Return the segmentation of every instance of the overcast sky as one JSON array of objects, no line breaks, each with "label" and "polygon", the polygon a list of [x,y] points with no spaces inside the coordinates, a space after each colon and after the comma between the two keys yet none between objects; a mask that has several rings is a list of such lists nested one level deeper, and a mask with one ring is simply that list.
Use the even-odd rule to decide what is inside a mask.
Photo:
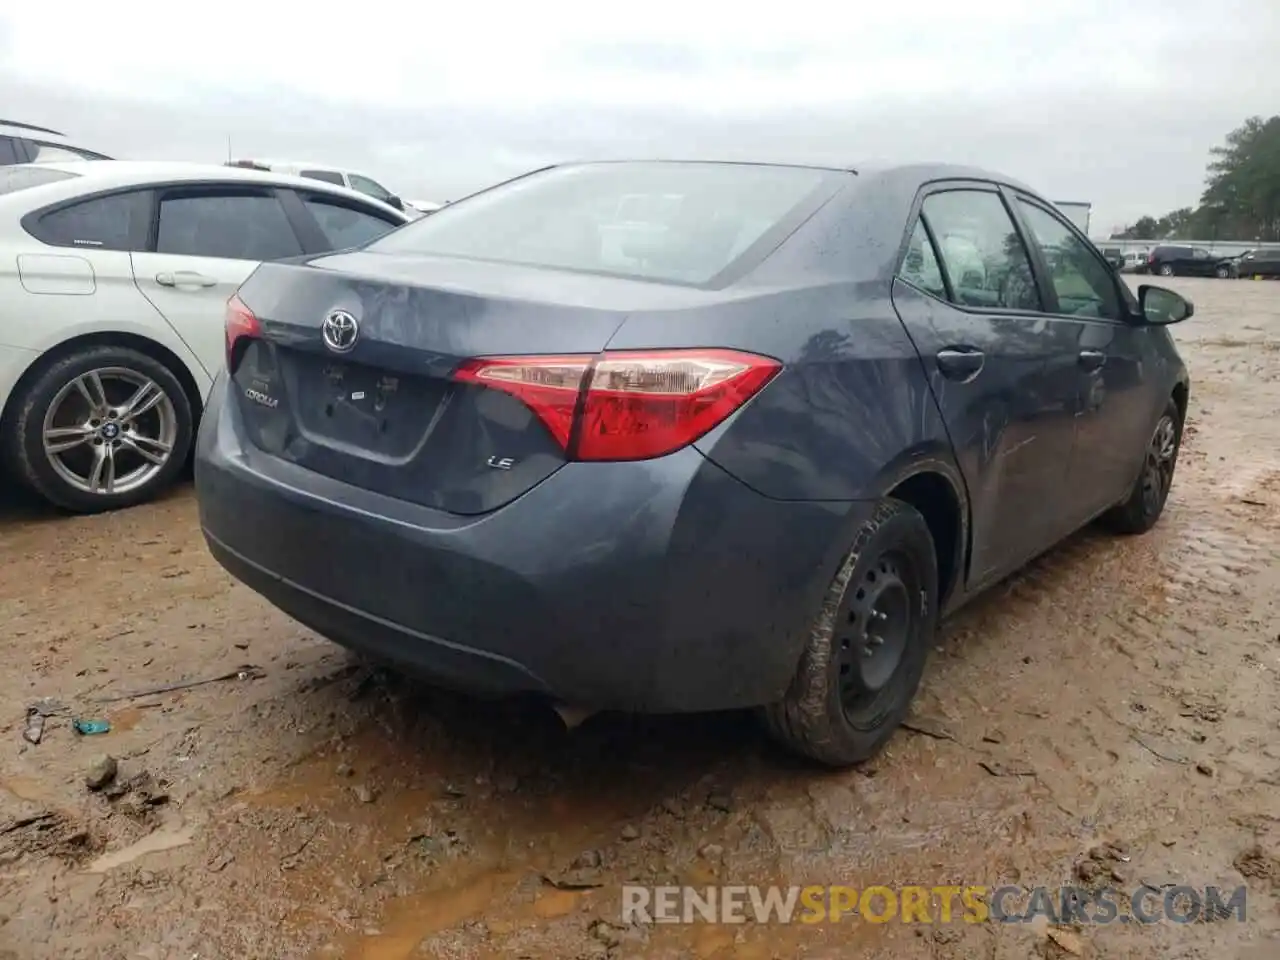
[{"label": "overcast sky", "polygon": [[639,4],[551,1],[441,4],[363,0],[341,4],[230,0],[195,4],[59,0],[5,4],[0,13],[0,114],[62,130],[86,146],[123,158],[226,160],[229,137],[234,155],[314,160],[359,168],[408,198],[447,200],[552,160],[626,156],[798,159],[855,164],[860,159],[924,159],[974,163],[1008,172],[1057,200],[1092,200],[1094,232],[1197,201],[1209,150],[1248,115],[1280,113],[1280,3],[1270,0],[1163,1],[1025,0],[787,3],[651,0]]}]

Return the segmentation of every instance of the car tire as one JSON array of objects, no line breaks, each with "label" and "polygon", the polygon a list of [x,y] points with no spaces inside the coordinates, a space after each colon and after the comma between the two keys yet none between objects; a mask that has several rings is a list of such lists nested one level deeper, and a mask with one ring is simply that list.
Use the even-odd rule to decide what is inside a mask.
[{"label": "car tire", "polygon": [[1219,267],[1215,269],[1215,276],[1219,279],[1227,279],[1230,275],[1229,269],[1225,267]]},{"label": "car tire", "polygon": [[[186,464],[194,433],[193,405],[175,374],[165,364],[133,348],[105,345],[85,347],[48,364],[14,397],[3,440],[7,460],[16,478],[55,506],[74,513],[91,514],[119,509],[147,501],[169,486]],[[136,408],[131,415],[124,410],[132,399]]]},{"label": "car tire", "polygon": [[[935,545],[925,520],[915,508],[895,499],[884,499],[858,531],[823,599],[793,680],[782,700],[759,711],[770,735],[793,752],[832,767],[847,767],[874,757],[902,722],[918,689],[937,626],[938,577]],[[871,623],[886,624],[883,634],[868,633]]]},{"label": "car tire", "polygon": [[1173,482],[1183,429],[1183,416],[1177,403],[1170,399],[1157,422],[1145,451],[1142,469],[1132,489],[1124,501],[1103,515],[1102,523],[1115,533],[1133,535],[1145,533],[1153,527],[1161,516]]},{"label": "car tire", "polygon": [[1164,264],[1159,267],[1157,271],[1160,276],[1174,276],[1174,270],[1172,266],[1168,264]]}]

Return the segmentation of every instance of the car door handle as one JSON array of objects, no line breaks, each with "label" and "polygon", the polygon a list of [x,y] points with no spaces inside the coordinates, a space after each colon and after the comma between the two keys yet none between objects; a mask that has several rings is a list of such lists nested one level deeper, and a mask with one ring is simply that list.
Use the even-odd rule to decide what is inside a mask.
[{"label": "car door handle", "polygon": [[1104,352],[1096,350],[1081,350],[1078,356],[1078,361],[1081,367],[1088,371],[1094,371],[1099,369],[1105,364],[1106,356]]},{"label": "car door handle", "polygon": [[155,279],[159,285],[168,287],[187,286],[211,287],[217,284],[216,280],[194,271],[183,271],[165,272],[157,274]]},{"label": "car door handle", "polygon": [[966,382],[976,377],[981,371],[985,363],[985,353],[972,347],[948,347],[937,352],[936,359],[940,372],[949,379]]}]

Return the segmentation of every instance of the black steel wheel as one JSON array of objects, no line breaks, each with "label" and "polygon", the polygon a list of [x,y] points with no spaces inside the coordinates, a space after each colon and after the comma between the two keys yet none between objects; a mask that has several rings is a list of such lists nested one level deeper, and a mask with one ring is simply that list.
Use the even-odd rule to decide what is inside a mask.
[{"label": "black steel wheel", "polygon": [[792,682],[783,699],[762,709],[763,720],[773,737],[795,752],[834,767],[844,767],[869,759],[881,749],[905,716],[918,689],[937,624],[938,575],[934,541],[920,512],[904,502],[885,498],[858,531],[824,599]]}]

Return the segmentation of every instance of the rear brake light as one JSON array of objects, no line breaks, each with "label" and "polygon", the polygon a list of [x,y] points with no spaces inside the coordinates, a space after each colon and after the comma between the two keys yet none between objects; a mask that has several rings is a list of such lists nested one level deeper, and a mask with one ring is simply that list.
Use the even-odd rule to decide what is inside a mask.
[{"label": "rear brake light", "polygon": [[502,391],[522,400],[540,419],[570,459],[596,461],[640,460],[665,455],[692,443],[728,417],[767,384],[782,367],[778,361],[748,353],[716,349],[613,351],[595,355],[493,357],[465,361],[454,374],[456,379]]},{"label": "rear brake light", "polygon": [[1150,264],[1154,264],[1156,259],[1154,253],[1149,253],[1146,261]]},{"label": "rear brake light", "polygon": [[225,332],[226,362],[228,373],[233,373],[237,344],[242,339],[260,337],[262,333],[261,324],[252,312],[236,294],[227,301],[225,320]]}]

